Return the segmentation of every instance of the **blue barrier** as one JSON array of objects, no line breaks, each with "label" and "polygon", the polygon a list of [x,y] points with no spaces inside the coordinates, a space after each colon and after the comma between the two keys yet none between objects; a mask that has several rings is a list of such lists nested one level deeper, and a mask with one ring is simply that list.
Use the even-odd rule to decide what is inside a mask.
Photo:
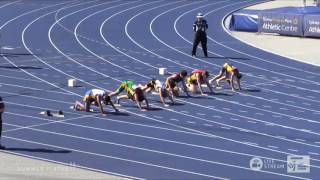
[{"label": "blue barrier", "polygon": [[242,11],[238,13],[234,13],[231,18],[230,22],[229,27],[231,30],[239,31],[256,32],[258,31],[258,14],[257,14],[259,10],[242,10]]}]

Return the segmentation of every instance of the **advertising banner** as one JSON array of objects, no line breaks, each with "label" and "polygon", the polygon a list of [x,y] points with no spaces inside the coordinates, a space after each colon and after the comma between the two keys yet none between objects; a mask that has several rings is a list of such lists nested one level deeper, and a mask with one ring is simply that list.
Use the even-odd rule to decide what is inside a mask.
[{"label": "advertising banner", "polygon": [[320,37],[320,15],[305,15],[304,18],[304,36],[315,37]]},{"label": "advertising banner", "polygon": [[303,36],[303,15],[301,14],[290,14],[261,12],[259,16],[258,28],[259,32],[272,33],[277,33],[283,35],[299,36]]}]

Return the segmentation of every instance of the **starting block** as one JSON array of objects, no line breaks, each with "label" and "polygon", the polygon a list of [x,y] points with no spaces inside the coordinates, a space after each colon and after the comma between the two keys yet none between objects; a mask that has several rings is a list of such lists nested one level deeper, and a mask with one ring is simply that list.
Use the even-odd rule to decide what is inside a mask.
[{"label": "starting block", "polygon": [[68,79],[68,87],[72,87],[76,86],[76,79]]},{"label": "starting block", "polygon": [[162,75],[166,75],[167,73],[167,68],[159,68],[159,74]]},{"label": "starting block", "polygon": [[64,118],[65,117],[63,112],[60,110],[56,112],[53,112],[49,110],[44,111],[40,112],[41,115],[52,117]]}]

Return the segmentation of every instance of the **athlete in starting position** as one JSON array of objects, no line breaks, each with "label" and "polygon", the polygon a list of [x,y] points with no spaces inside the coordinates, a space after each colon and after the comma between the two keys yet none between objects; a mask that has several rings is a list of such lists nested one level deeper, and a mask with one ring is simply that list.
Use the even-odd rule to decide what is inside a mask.
[{"label": "athlete in starting position", "polygon": [[106,105],[110,104],[117,113],[118,111],[118,109],[116,108],[111,100],[111,99],[104,90],[96,89],[92,89],[88,91],[85,94],[84,99],[83,97],[84,104],[78,101],[75,102],[74,109],[79,111],[83,111],[90,112],[91,110],[90,108],[92,104],[100,108],[100,111],[104,117],[107,114],[104,112],[102,103],[104,103]]},{"label": "athlete in starting position", "polygon": [[223,80],[228,80],[226,81],[230,84],[231,83],[232,90],[235,91],[234,82],[235,80],[238,85],[238,89],[241,90],[240,81],[240,80],[242,76],[237,68],[227,63],[225,63],[220,71],[219,75],[216,76],[208,82],[211,84],[216,81],[218,86],[220,86],[220,81]]},{"label": "athlete in starting position", "polygon": [[154,91],[158,93],[159,93],[160,99],[164,106],[168,107],[170,105],[166,103],[165,98],[169,98],[173,105],[174,103],[173,98],[171,97],[169,92],[166,88],[165,85],[158,80],[152,79],[145,85],[142,88],[143,91],[148,92]]},{"label": "athlete in starting position", "polygon": [[213,91],[209,83],[207,78],[209,77],[209,73],[208,71],[196,69],[197,70],[192,71],[192,73],[187,79],[187,87],[188,87],[190,91],[195,93],[199,91],[197,90],[200,90],[201,94],[205,96],[207,96],[208,95],[204,93],[201,85],[204,84],[206,84],[212,94],[213,92]]},{"label": "athlete in starting position", "polygon": [[179,96],[179,88],[177,87],[177,83],[181,82],[183,87],[183,89],[187,96],[190,96],[188,92],[187,87],[185,83],[185,79],[187,76],[187,71],[183,70],[179,73],[177,73],[170,76],[166,79],[166,87],[171,93],[172,97],[175,96]]},{"label": "athlete in starting position", "polygon": [[[146,111],[144,110],[149,109],[149,105],[148,101],[140,87],[134,87],[134,83],[133,82],[129,80],[126,80],[121,83],[119,88],[116,91],[109,94],[110,97],[117,95],[119,95],[119,96],[117,98],[117,102],[115,102],[119,105],[121,99],[130,99],[137,103],[138,106],[141,111]],[[141,104],[144,100],[146,104],[146,109],[144,108],[142,108]],[[120,95],[119,94],[123,91],[127,91],[125,95]]]}]

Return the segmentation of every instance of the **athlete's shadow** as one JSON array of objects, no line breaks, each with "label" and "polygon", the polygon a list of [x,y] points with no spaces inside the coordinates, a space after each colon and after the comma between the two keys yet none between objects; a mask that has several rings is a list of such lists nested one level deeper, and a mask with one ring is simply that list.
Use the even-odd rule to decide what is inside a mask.
[{"label": "athlete's shadow", "polygon": [[112,111],[114,112],[107,112],[107,114],[118,116],[129,116],[129,114],[124,112],[116,112]]},{"label": "athlete's shadow", "polygon": [[209,93],[209,95],[214,96],[234,96],[231,94],[220,92],[215,92],[213,93]]},{"label": "athlete's shadow", "polygon": [[[170,101],[171,102],[167,101],[167,103],[171,106],[182,106],[186,104],[175,102],[173,103]],[[153,102],[158,103],[162,105],[162,102],[159,100],[150,100]]]},{"label": "athlete's shadow", "polygon": [[153,107],[149,107],[149,109],[147,110],[152,111],[156,111],[163,110],[161,108]]},{"label": "athlete's shadow", "polygon": [[241,60],[252,60],[248,58],[238,57],[225,57],[213,56],[209,56],[205,58],[219,59],[226,59],[229,60],[227,59]]},{"label": "athlete's shadow", "polygon": [[38,54],[24,53],[0,53],[0,56],[5,57],[14,57],[23,56],[27,56],[38,55]]},{"label": "athlete's shadow", "polygon": [[4,150],[9,151],[15,151],[30,152],[46,153],[70,153],[73,151],[67,150],[55,150],[40,148],[7,148]]},{"label": "athlete's shadow", "polygon": [[243,89],[240,91],[245,92],[261,92],[261,90],[259,89]]}]

